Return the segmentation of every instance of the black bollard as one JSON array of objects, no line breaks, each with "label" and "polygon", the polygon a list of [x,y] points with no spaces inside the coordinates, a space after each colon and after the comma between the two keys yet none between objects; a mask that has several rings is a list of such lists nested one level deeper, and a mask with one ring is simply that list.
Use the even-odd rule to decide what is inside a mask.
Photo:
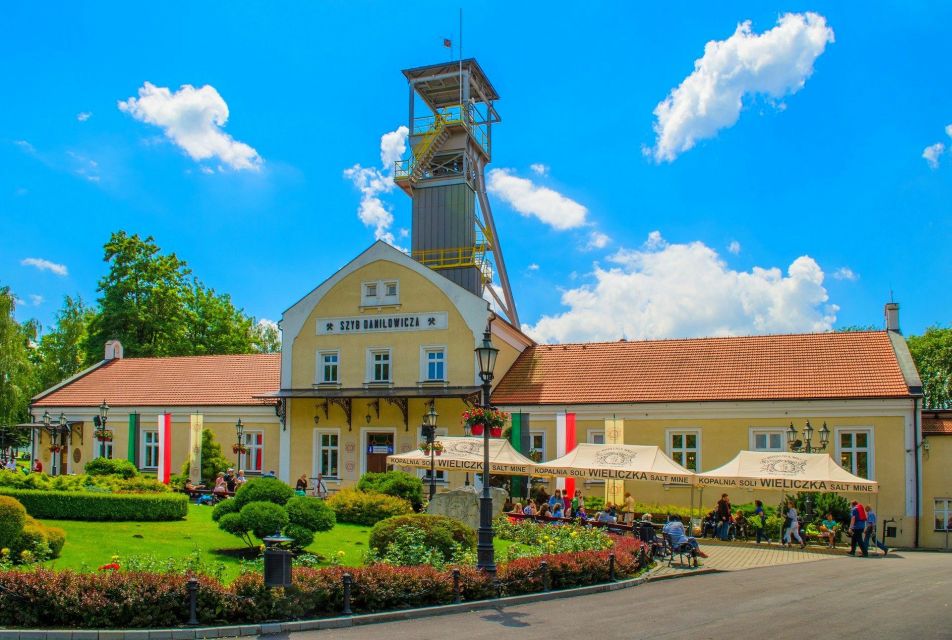
[{"label": "black bollard", "polygon": [[344,573],[342,578],[343,582],[343,615],[352,615],[351,606],[351,597],[352,577],[350,573]]},{"label": "black bollard", "polygon": [[612,550],[609,555],[609,581],[615,581],[616,577],[615,576],[615,554]]},{"label": "black bollard", "polygon": [[453,581],[453,585],[454,603],[461,603],[460,577],[460,572],[459,568],[454,568],[452,571]]},{"label": "black bollard", "polygon": [[189,619],[187,623],[190,626],[197,626],[199,623],[197,617],[197,605],[198,579],[193,576],[187,580],[187,589],[189,600]]},{"label": "black bollard", "polygon": [[540,564],[542,575],[542,584],[544,593],[550,590],[549,582],[548,563],[546,560],[542,560]]}]

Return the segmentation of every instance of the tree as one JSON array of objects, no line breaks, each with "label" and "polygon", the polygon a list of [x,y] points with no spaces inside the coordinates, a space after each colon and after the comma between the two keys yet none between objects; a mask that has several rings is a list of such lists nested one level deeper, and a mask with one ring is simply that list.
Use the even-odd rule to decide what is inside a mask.
[{"label": "tree", "polygon": [[15,297],[8,287],[0,287],[0,425],[9,425],[28,421],[29,415],[28,408],[31,397],[36,390],[36,380],[31,359],[32,346],[36,340],[37,326],[32,320],[21,324],[14,317],[16,302]]},{"label": "tree", "polygon": [[177,352],[183,355],[231,354],[249,353],[255,350],[253,345],[254,333],[253,320],[233,305],[230,295],[226,294],[217,295],[214,289],[207,288],[196,278],[184,296],[184,332]]},{"label": "tree", "polygon": [[256,352],[263,353],[275,353],[280,352],[282,343],[280,332],[276,323],[271,321],[262,319],[253,326],[253,347]]},{"label": "tree", "polygon": [[86,361],[86,345],[89,327],[96,315],[92,309],[84,304],[82,298],[66,296],[62,308],[57,314],[55,327],[41,338],[35,354],[39,390],[47,389],[82,370]]},{"label": "tree", "polygon": [[90,327],[86,344],[87,362],[91,364],[101,359],[102,346],[110,339],[117,339],[121,341],[128,356],[159,356],[176,355],[182,343],[182,333],[185,317],[183,300],[188,288],[187,277],[190,272],[185,263],[174,254],[162,255],[152,236],[142,239],[136,234],[130,236],[124,230],[113,233],[104,247],[104,261],[110,264],[109,272],[100,280],[98,289],[102,294],[99,300],[100,310]]},{"label": "tree", "polygon": [[909,336],[907,342],[923,383],[924,399],[924,406],[928,408],[952,408],[952,327],[943,328],[935,326],[927,329],[923,336]]}]

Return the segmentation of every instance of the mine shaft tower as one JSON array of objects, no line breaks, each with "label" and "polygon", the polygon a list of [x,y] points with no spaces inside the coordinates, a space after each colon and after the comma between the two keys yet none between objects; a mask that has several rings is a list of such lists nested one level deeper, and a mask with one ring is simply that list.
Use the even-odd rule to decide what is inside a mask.
[{"label": "mine shaft tower", "polygon": [[[412,257],[477,295],[488,291],[500,310],[512,324],[518,327],[519,322],[499,240],[486,192],[485,167],[491,161],[492,125],[501,121],[493,103],[500,98],[474,58],[403,70],[409,84],[409,157],[396,163],[394,180],[412,199]],[[498,277],[498,291],[493,276]],[[417,107],[425,112],[418,116]]]}]

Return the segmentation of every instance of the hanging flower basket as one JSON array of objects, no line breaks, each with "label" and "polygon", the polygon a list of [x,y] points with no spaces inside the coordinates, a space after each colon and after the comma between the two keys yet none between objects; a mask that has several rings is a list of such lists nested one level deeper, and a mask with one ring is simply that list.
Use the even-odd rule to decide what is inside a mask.
[{"label": "hanging flower basket", "polygon": [[500,437],[509,418],[509,413],[495,409],[485,409],[481,407],[477,407],[471,410],[465,411],[461,415],[463,424],[469,426],[471,433],[475,436],[483,435],[485,428],[489,428],[491,437]]},{"label": "hanging flower basket", "polygon": [[50,446],[49,447],[49,451],[54,454],[59,452],[65,448],[60,445],[52,445]]},{"label": "hanging flower basket", "polygon": [[112,430],[104,430],[106,431],[96,432],[96,440],[103,442],[112,442],[114,437]]},{"label": "hanging flower basket", "polygon": [[[445,449],[445,446],[441,442],[437,441],[433,443],[432,448],[433,453],[437,456],[440,456]],[[429,455],[431,451],[431,447],[430,443],[422,442],[419,448],[425,455]]]},{"label": "hanging flower basket", "polygon": [[246,454],[248,451],[248,447],[244,445],[240,444],[235,444],[232,448],[233,453],[238,454]]}]

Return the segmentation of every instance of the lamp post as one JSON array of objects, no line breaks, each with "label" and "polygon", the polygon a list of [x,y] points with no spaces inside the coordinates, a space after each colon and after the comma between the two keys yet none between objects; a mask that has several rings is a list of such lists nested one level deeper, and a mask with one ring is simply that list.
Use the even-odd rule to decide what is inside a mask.
[{"label": "lamp post", "polygon": [[[471,427],[468,423],[464,423],[463,429],[464,437],[471,437],[472,433]],[[470,483],[469,472],[467,469],[465,476],[465,486],[469,486]]]},{"label": "lamp post", "polygon": [[243,442],[244,426],[240,417],[238,419],[235,426],[236,436],[236,443],[234,450],[237,456],[236,467],[241,469],[241,457],[243,446]]},{"label": "lamp post", "polygon": [[435,476],[435,449],[437,420],[438,416],[433,403],[431,403],[429,410],[423,417],[422,433],[428,446],[430,461],[430,473],[429,500],[432,501],[436,493]]},{"label": "lamp post", "polygon": [[109,406],[104,398],[102,403],[99,407],[99,416],[94,416],[95,436],[99,443],[99,457],[105,457],[107,431],[107,427]]},{"label": "lamp post", "polygon": [[[60,442],[59,444],[60,435],[65,433],[68,429],[68,423],[64,413],[60,415],[58,421],[54,422],[47,409],[44,413],[43,418],[44,428],[48,431],[50,438],[51,466],[51,475],[57,475],[56,456],[59,452]],[[58,448],[54,452],[53,448],[54,446]]]},{"label": "lamp post", "polygon": [[[483,450],[482,495],[480,499],[480,525],[478,531],[477,558],[477,568],[495,577],[496,569],[494,559],[492,516],[492,500],[490,490],[489,429],[484,427],[483,436]],[[488,412],[491,408],[491,385],[493,378],[493,371],[499,350],[493,346],[489,326],[487,326],[481,345],[475,349],[479,366],[479,373],[482,384],[483,408]]]},{"label": "lamp post", "polygon": [[[787,432],[788,445],[791,451],[799,453],[818,453],[826,449],[829,441],[830,431],[825,422],[819,432],[819,437],[820,445],[816,447],[813,446],[813,441],[814,429],[807,419],[803,432],[803,439],[799,439],[799,433],[792,422]],[[807,492],[805,498],[806,521],[812,521],[813,517],[813,501],[811,492]]]}]

